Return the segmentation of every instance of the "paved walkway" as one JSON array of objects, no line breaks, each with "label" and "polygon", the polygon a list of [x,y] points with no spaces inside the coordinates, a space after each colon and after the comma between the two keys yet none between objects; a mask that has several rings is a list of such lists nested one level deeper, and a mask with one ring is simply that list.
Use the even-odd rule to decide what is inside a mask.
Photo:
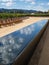
[{"label": "paved walkway", "polygon": [[4,36],[11,33],[12,32],[13,32],[22,28],[29,25],[34,23],[40,21],[40,20],[49,19],[49,17],[30,17],[27,19],[22,21],[21,23],[10,26],[6,27],[0,28],[0,37]]},{"label": "paved walkway", "polygon": [[48,24],[47,28],[42,37],[34,53],[30,60],[30,61],[28,65],[49,65],[49,26]]}]

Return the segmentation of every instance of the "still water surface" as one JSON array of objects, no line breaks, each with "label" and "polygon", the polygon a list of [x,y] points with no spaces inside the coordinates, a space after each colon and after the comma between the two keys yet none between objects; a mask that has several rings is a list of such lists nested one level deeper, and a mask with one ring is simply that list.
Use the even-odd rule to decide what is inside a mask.
[{"label": "still water surface", "polygon": [[0,38],[0,64],[5,65],[9,65],[14,62],[14,61],[17,57],[23,50],[30,42],[32,40],[36,37],[37,33],[38,34],[48,21],[47,20],[43,20],[41,21],[40,21],[36,23],[32,24],[21,29],[12,33]]}]

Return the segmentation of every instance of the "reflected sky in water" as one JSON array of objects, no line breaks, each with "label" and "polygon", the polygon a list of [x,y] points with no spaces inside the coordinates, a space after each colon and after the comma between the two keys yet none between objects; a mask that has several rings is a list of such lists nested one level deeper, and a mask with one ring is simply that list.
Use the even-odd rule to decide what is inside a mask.
[{"label": "reflected sky in water", "polygon": [[30,25],[19,30],[5,36],[0,38],[0,64],[5,65],[7,65],[13,63],[13,62],[17,57],[23,50],[30,42],[32,40],[36,37],[36,36],[41,30],[47,22],[47,20],[43,20],[43,21],[38,22]]}]

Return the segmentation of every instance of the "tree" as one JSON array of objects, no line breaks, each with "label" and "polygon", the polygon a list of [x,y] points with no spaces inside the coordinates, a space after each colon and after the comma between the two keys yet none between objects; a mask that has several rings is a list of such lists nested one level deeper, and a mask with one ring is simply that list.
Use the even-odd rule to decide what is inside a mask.
[{"label": "tree", "polygon": [[49,15],[49,11],[48,9],[48,13]]}]

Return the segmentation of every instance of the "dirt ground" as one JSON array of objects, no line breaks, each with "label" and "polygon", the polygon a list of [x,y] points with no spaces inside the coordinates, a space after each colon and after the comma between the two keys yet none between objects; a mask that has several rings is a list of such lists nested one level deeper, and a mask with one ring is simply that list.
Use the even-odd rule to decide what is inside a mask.
[{"label": "dirt ground", "polygon": [[19,24],[15,24],[11,26],[4,27],[0,28],[0,37],[4,36],[10,33],[20,29],[24,27],[34,23],[40,21],[40,20],[49,19],[49,17],[30,17],[24,20],[20,23]]}]

